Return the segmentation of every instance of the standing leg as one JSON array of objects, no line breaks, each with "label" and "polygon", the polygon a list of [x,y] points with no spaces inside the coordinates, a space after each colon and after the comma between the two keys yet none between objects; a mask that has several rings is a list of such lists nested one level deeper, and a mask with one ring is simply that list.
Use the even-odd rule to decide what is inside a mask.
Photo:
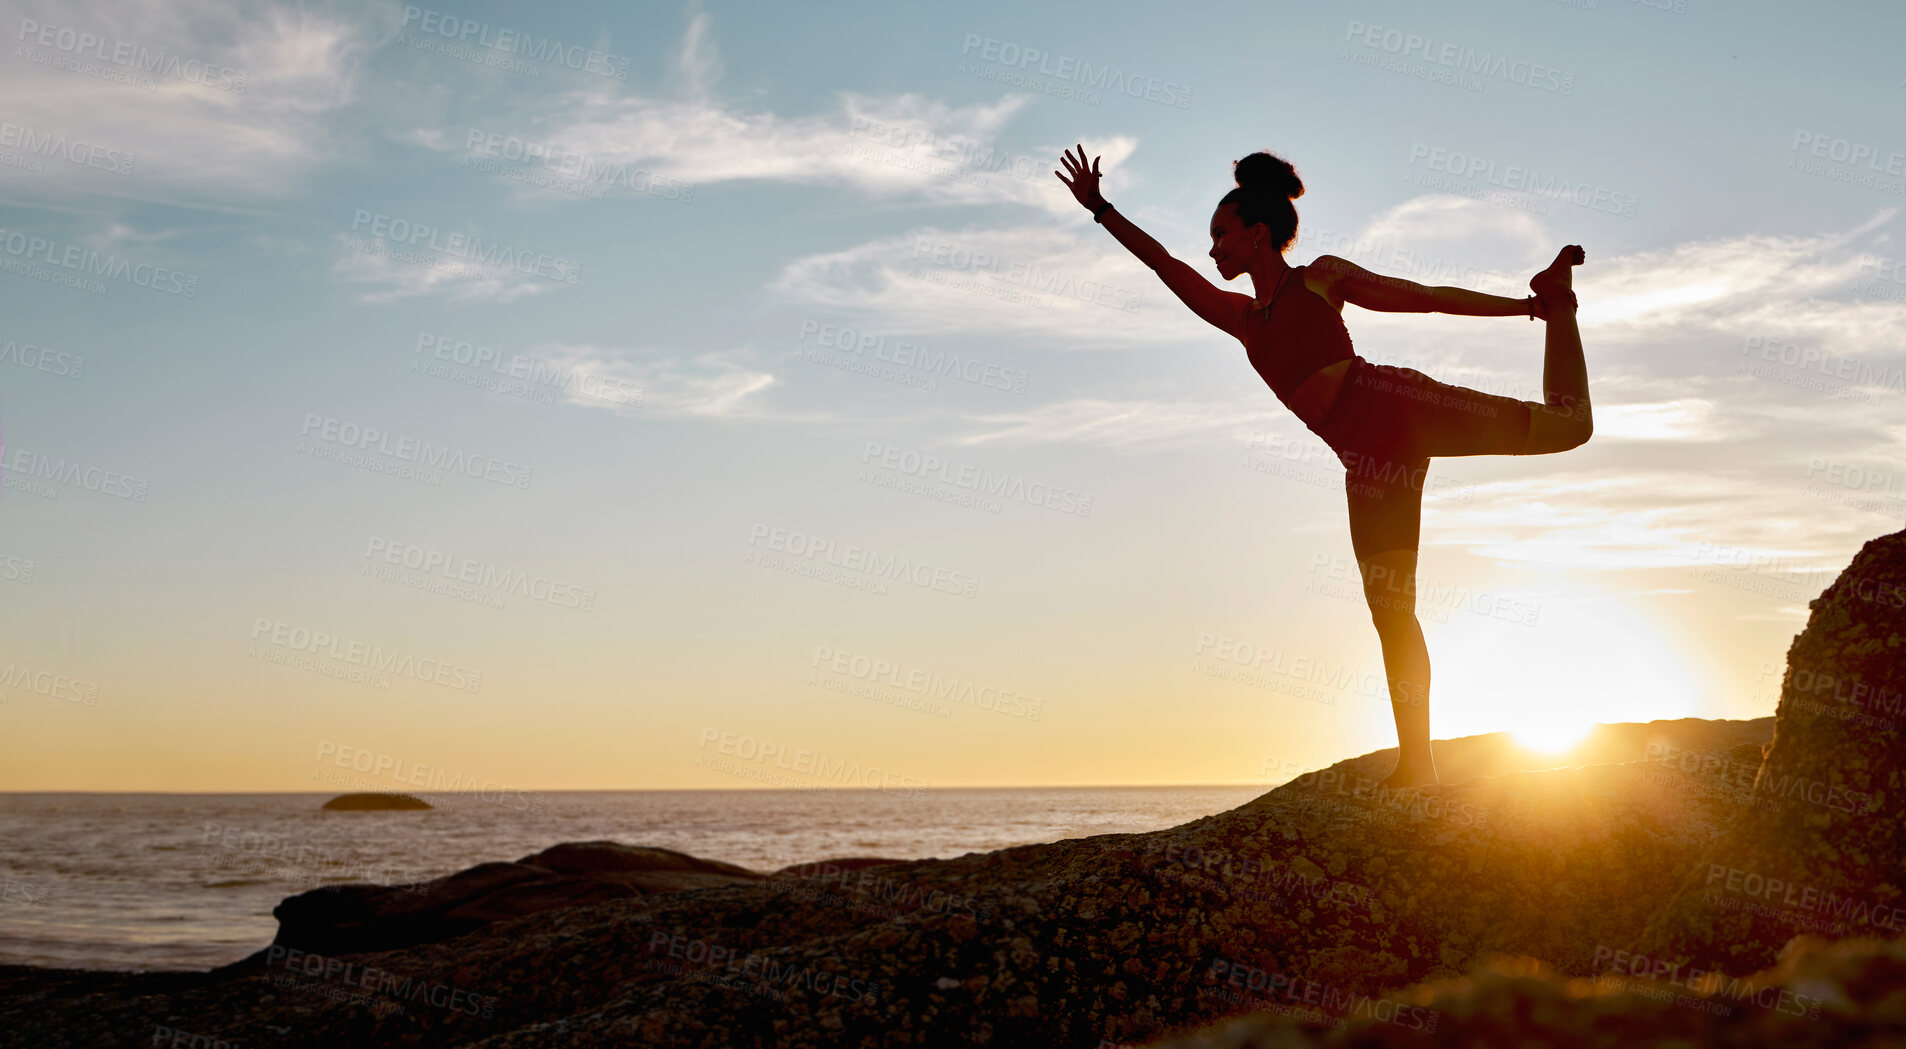
[{"label": "standing leg", "polygon": [[1547,327],[1543,373],[1544,405],[1531,404],[1530,427],[1522,454],[1538,454],[1564,451],[1586,443],[1593,431],[1584,354],[1576,318],[1575,300],[1571,288],[1571,268],[1581,263],[1585,256],[1580,246],[1571,245],[1564,248],[1550,267],[1532,278],[1529,285],[1538,296]]},{"label": "standing leg", "polygon": [[1417,548],[1420,536],[1421,486],[1414,479],[1423,477],[1428,461],[1399,462],[1367,456],[1346,472],[1351,536],[1372,618],[1379,636],[1399,742],[1399,756],[1395,771],[1380,784],[1385,790],[1437,783],[1431,752],[1428,704],[1430,665],[1426,642],[1415,613]]}]

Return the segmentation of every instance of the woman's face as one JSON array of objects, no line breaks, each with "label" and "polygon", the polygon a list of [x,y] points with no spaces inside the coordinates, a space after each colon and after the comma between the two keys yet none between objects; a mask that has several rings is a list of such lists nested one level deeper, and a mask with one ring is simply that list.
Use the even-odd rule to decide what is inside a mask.
[{"label": "woman's face", "polygon": [[1211,233],[1213,245],[1209,254],[1216,263],[1220,276],[1228,281],[1247,271],[1259,252],[1249,228],[1242,225],[1235,206],[1227,204],[1216,209],[1211,221]]}]

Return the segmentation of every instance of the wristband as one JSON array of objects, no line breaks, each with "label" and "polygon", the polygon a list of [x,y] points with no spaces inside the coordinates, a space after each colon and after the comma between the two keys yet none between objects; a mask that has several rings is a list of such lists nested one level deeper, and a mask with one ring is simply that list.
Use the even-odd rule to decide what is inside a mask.
[{"label": "wristband", "polygon": [[1113,206],[1110,202],[1106,202],[1094,210],[1094,221],[1102,224],[1102,215]]}]

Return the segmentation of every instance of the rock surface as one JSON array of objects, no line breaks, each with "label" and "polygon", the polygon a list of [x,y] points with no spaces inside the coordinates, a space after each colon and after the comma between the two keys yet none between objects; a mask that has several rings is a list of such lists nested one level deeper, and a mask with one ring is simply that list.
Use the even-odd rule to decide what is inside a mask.
[{"label": "rock surface", "polygon": [[334,811],[396,811],[427,810],[435,808],[424,800],[408,794],[375,792],[345,793],[323,803],[322,809]]},{"label": "rock surface", "polygon": [[[272,949],[196,981],[133,997],[123,982],[97,987],[74,975],[33,1000],[0,997],[0,1025],[49,1045],[110,1045],[171,1018],[233,1042],[277,1045],[752,1046],[959,1044],[1074,1046],[1140,1042],[1251,1008],[1227,996],[1212,972],[1292,972],[1350,994],[1461,974],[1491,952],[1537,955],[1571,971],[1589,971],[1597,944],[1625,944],[1741,805],[1698,768],[1769,739],[1773,723],[1684,720],[1606,728],[1586,749],[1611,763],[1533,771],[1526,764],[1546,761],[1495,735],[1438,742],[1438,767],[1448,777],[1495,772],[1405,795],[1372,790],[1394,755],[1381,751],[1307,775],[1235,810],[1150,834],[1108,835],[941,860],[827,864],[754,878],[694,891],[636,895],[516,916],[494,912],[464,936],[379,952],[337,949],[338,922],[288,922]],[[486,864],[439,881],[472,887],[470,905],[535,884],[548,853],[513,864]],[[620,856],[660,852],[597,843],[549,851],[589,854],[564,874],[619,868]],[[1705,756],[1690,772],[1671,759],[1689,753]]]},{"label": "rock surface", "polygon": [[767,876],[732,864],[701,859],[671,850],[598,841],[558,845],[514,862],[490,862],[423,883],[387,887],[350,884],[323,887],[285,899],[272,912],[281,924],[274,941],[329,955],[392,949],[457,937],[498,920],[617,899],[760,881]]},{"label": "rock surface", "polygon": [[1777,713],[1777,727],[1750,806],[1681,882],[1674,897],[1637,949],[1675,962],[1747,972],[1770,965],[1781,946],[1796,935],[1896,937],[1906,926],[1906,877],[1902,877],[1906,754],[1906,535],[1905,531],[1869,541],[1830,587],[1811,603],[1808,623],[1789,648]]}]

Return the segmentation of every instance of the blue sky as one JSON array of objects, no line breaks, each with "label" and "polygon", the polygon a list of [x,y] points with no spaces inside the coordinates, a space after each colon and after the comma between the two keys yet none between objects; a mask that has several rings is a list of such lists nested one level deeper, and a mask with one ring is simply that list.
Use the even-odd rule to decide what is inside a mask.
[{"label": "blue sky", "polygon": [[[1811,599],[1864,542],[1905,520],[1906,136],[1896,7],[1528,2],[1507,4],[1200,5],[1168,27],[1151,8],[869,5],[806,12],[770,6],[14,4],[0,109],[0,629],[0,789],[311,789],[317,754],[367,753],[530,789],[830,785],[763,752],[817,754],[914,785],[1263,782],[1394,742],[1374,633],[1355,593],[1339,466],[1261,384],[1236,343],[1200,322],[1075,203],[1050,172],[1075,141],[1104,158],[1106,197],[1215,282],[1204,227],[1238,157],[1264,147],[1291,158],[1307,185],[1293,262],[1333,252],[1382,273],[1512,295],[1567,242],[1588,250],[1576,279],[1598,426],[1589,446],[1558,456],[1438,461],[1426,501],[1420,606],[1436,664],[1435,735],[1514,729],[1532,737],[1586,720],[1771,714],[1783,654]],[[1498,393],[1539,399],[1541,329],[1517,319],[1378,314],[1345,310],[1360,353]]]}]

